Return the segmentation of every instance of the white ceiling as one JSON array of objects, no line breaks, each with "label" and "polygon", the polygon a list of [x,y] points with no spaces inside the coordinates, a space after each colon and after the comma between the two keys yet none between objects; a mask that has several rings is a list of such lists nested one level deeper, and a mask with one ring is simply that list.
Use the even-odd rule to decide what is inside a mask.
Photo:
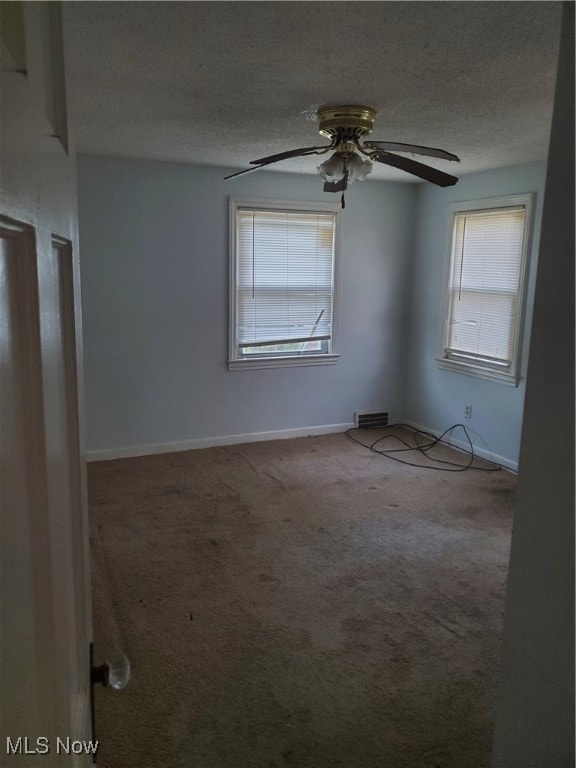
[{"label": "white ceiling", "polygon": [[[310,114],[314,107],[332,104],[364,104],[378,109],[373,139],[414,143],[443,148],[460,156],[460,165],[420,157],[424,162],[455,174],[545,160],[547,154],[559,40],[561,2],[341,2],[282,2],[64,2],[71,101],[80,152],[222,166],[228,169],[246,168],[250,160],[288,149],[324,143]],[[313,156],[270,165],[271,170],[315,173],[319,159]],[[376,163],[372,178],[417,181],[412,176]]]}]

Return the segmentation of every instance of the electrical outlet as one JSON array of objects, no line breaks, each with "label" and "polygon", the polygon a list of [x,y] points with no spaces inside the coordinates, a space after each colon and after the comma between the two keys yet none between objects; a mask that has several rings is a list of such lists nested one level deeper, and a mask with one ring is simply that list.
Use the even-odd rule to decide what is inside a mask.
[{"label": "electrical outlet", "polygon": [[470,419],[472,416],[472,405],[465,405],[464,414],[465,418],[466,418]]}]

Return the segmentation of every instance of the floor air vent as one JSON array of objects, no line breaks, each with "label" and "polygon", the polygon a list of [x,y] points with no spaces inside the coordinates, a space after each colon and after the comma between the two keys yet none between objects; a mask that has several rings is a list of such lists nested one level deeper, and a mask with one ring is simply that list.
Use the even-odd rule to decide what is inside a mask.
[{"label": "floor air vent", "polygon": [[384,411],[380,412],[356,412],[354,415],[355,428],[379,428],[389,426],[389,413]]}]

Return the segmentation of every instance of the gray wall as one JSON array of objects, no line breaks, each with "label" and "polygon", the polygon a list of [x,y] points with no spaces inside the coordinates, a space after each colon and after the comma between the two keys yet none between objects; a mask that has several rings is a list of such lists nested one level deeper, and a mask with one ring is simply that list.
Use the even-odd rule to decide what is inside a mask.
[{"label": "gray wall", "polygon": [[506,609],[500,691],[492,768],[574,768],[574,239],[574,3],[565,3],[563,30],[549,158],[529,366]]},{"label": "gray wall", "polygon": [[[413,266],[410,323],[405,379],[404,416],[410,423],[428,428],[437,433],[456,423],[465,423],[479,452],[486,451],[513,468],[517,465],[522,421],[528,348],[546,168],[541,165],[515,167],[464,175],[456,186],[445,189],[419,184],[417,203],[417,240]],[[434,362],[441,346],[443,297],[448,265],[447,240],[449,204],[457,201],[474,200],[526,192],[536,192],[530,266],[527,284],[527,321],[525,325],[521,378],[518,386],[514,387],[442,369]],[[472,404],[472,419],[464,419],[465,404]],[[457,441],[465,436],[459,429],[454,435]]]},{"label": "gray wall", "polygon": [[327,200],[318,177],[264,172],[223,184],[221,169],[88,156],[79,157],[79,217],[81,248],[88,447],[102,456],[161,449],[166,444],[198,445],[220,437],[350,424],[355,410],[386,407],[398,419],[402,408],[402,379],[408,310],[409,272],[413,247],[416,187],[410,184],[369,182],[352,186],[343,211],[340,324],[340,359],[335,365],[259,370],[228,371],[228,196],[263,196],[280,199]]},{"label": "gray wall", "polygon": [[[81,155],[79,159],[79,208],[83,294],[88,451],[94,456],[128,455],[275,435],[345,428],[356,410],[387,408],[392,416],[439,432],[463,419],[464,404],[473,405],[472,420],[465,420],[477,449],[514,468],[518,460],[530,325],[546,166],[522,166],[463,176],[456,187],[443,190],[427,185],[369,182],[352,186],[343,215],[343,248],[341,270],[340,359],[335,366],[227,371],[228,299],[228,195],[259,196],[281,199],[326,200],[316,177],[265,172],[224,184],[220,169]],[[439,369],[433,360],[438,350],[446,261],[447,206],[451,201],[482,198],[529,191],[536,192],[521,383],[516,388]]]}]

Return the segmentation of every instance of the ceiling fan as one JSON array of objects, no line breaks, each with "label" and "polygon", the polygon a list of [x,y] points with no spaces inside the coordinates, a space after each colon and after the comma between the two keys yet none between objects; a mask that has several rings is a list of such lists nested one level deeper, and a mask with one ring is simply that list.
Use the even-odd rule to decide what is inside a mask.
[{"label": "ceiling fan", "polygon": [[[362,140],[372,133],[376,112],[373,108],[353,105],[321,107],[318,111],[318,129],[320,134],[330,140],[330,144],[290,150],[251,161],[252,167],[226,176],[225,180],[253,172],[272,164],[286,159],[303,156],[324,154],[334,149],[333,154],[317,168],[324,182],[324,192],[342,192],[342,206],[344,207],[344,191],[356,180],[363,181],[372,170],[372,162],[376,161],[404,171],[442,187],[457,184],[458,178],[395,152],[414,154],[460,162],[456,155],[440,149],[395,142]],[[368,160],[363,160],[361,155],[367,156]]]}]

